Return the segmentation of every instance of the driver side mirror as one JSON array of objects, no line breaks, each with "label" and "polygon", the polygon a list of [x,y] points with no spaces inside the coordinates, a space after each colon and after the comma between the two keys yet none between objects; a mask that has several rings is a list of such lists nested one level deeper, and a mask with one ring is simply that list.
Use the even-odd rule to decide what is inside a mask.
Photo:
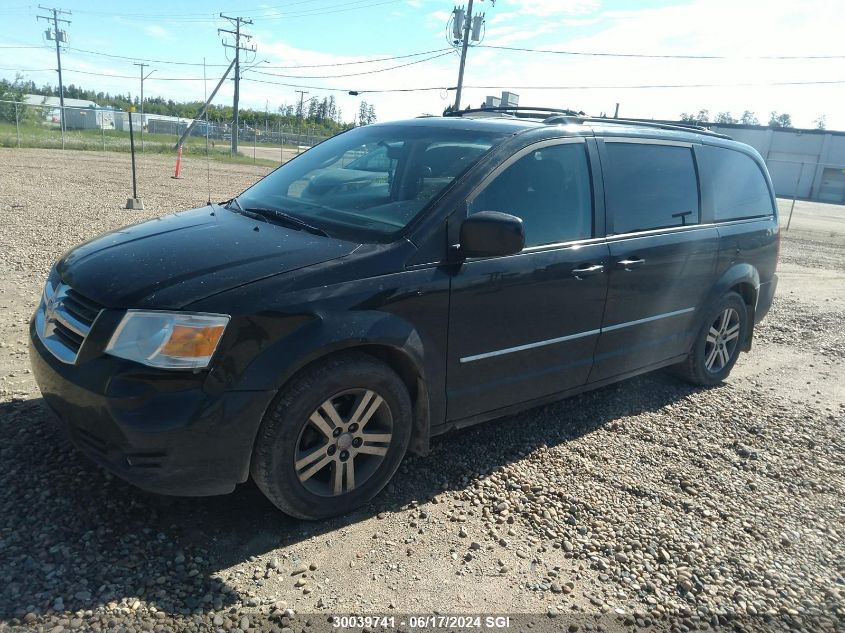
[{"label": "driver side mirror", "polygon": [[512,255],[520,252],[524,248],[525,242],[524,228],[522,219],[509,214],[495,211],[482,211],[466,218],[461,225],[460,234],[460,254],[464,257],[483,257]]}]

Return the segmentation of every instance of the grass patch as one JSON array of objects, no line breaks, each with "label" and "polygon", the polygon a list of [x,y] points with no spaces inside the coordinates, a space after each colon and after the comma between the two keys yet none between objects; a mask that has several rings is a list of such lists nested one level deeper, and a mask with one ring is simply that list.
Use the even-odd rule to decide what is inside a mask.
[{"label": "grass patch", "polygon": [[[29,148],[62,149],[61,133],[59,129],[40,125],[21,125],[19,132],[14,124],[0,123],[0,147],[11,148]],[[98,130],[65,130],[64,150],[130,152],[131,144],[128,131]],[[135,146],[136,154],[148,153],[170,155],[175,155],[175,145],[178,139],[175,135],[155,134],[144,133],[142,150],[141,134],[135,132]],[[215,139],[209,142],[209,155],[212,160],[242,164],[252,164],[273,167],[279,165],[277,161],[242,155],[230,156],[230,140]],[[206,137],[188,137],[183,146],[183,156],[204,157],[206,153]],[[280,149],[279,145],[266,145],[262,144],[258,147]],[[294,150],[295,146],[284,145]],[[252,145],[243,145],[244,149]]]}]

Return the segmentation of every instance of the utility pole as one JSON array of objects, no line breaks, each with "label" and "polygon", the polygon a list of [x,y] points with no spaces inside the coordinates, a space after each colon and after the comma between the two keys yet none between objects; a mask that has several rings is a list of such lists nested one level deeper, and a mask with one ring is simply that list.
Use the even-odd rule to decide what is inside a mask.
[{"label": "utility pole", "polygon": [[239,101],[240,63],[240,51],[256,52],[256,48],[253,46],[247,47],[241,46],[241,39],[251,40],[253,36],[241,33],[241,24],[252,25],[252,20],[238,16],[239,17],[229,17],[220,12],[220,17],[228,20],[235,26],[234,30],[222,29],[218,29],[218,32],[228,33],[234,37],[235,41],[234,45],[222,42],[225,48],[233,48],[235,52],[234,67],[234,72],[233,125],[231,151],[232,155],[236,156],[238,152]]},{"label": "utility pole", "polygon": [[155,72],[155,69],[151,70],[145,77],[144,72],[144,68],[149,64],[141,63],[132,64],[140,67],[140,106],[141,122],[140,133],[142,152],[144,152],[144,145],[143,134],[145,121],[144,112],[144,83],[145,79]]},{"label": "utility pole", "polygon": [[62,148],[64,149],[65,118],[64,115],[64,92],[63,87],[60,42],[67,42],[67,32],[63,30],[59,30],[58,23],[62,22],[69,25],[69,20],[57,17],[60,15],[71,15],[71,12],[55,8],[45,7],[39,4],[39,9],[49,13],[52,15],[38,15],[37,20],[42,19],[53,25],[52,31],[48,28],[46,34],[48,40],[53,39],[56,44],[57,65],[59,85],[60,111],[60,123],[62,138]]},{"label": "utility pole", "polygon": [[309,92],[300,90],[296,90],[295,92],[300,94],[299,119],[298,133],[299,139],[298,145],[302,145],[301,140],[302,128],[304,117],[304,96],[310,93]]},{"label": "utility pole", "polygon": [[[453,36],[456,44],[461,42],[461,54],[454,109],[459,110],[461,105],[466,59],[469,46],[471,41],[480,42],[485,18],[483,14],[473,16],[473,6],[474,0],[468,0],[467,10],[456,7],[453,11]],[[491,0],[492,4],[496,0]]]}]

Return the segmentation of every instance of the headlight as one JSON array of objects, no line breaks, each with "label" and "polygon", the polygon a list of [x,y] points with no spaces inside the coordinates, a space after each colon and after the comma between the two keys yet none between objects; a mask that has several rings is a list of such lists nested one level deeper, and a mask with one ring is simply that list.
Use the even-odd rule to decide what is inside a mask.
[{"label": "headlight", "polygon": [[207,367],[230,319],[229,315],[176,313],[151,311],[129,310],[120,323],[105,350],[108,354],[158,368],[175,369],[199,369]]}]

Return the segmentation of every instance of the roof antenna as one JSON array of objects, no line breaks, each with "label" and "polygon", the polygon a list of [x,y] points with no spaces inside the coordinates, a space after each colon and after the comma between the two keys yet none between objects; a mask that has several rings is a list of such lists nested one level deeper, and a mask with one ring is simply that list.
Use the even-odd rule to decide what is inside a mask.
[{"label": "roof antenna", "polygon": [[[206,106],[205,111],[205,134],[206,138],[205,147],[207,174],[207,184],[208,200],[207,204],[210,206],[212,204],[211,199],[210,174],[209,136],[208,109]],[[207,104],[206,66],[206,59],[204,56],[203,61],[204,100]]]},{"label": "roof antenna", "polygon": [[614,119],[618,119],[619,109],[619,103],[616,103],[615,106]]}]

